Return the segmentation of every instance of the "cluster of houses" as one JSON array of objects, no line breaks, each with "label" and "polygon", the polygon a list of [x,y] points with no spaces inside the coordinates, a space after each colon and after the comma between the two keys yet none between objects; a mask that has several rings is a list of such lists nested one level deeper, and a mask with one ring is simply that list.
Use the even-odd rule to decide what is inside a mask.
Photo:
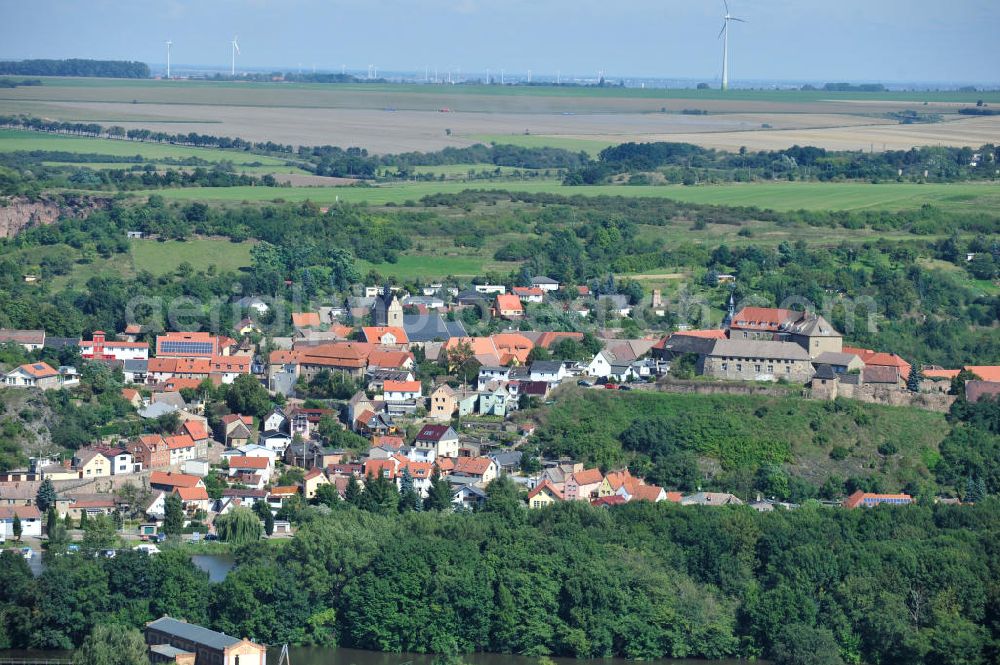
[{"label": "cluster of houses", "polygon": [[[104,363],[122,371],[128,384],[121,394],[145,420],[176,413],[177,430],[100,443],[77,450],[70,460],[35,458],[30,469],[0,475],[0,528],[8,531],[15,514],[29,533],[42,525],[32,501],[39,482],[48,479],[60,484],[60,515],[104,514],[121,508],[110,493],[94,493],[93,481],[136,479],[151,492],[143,511],[153,522],[162,519],[167,496],[178,495],[190,519],[208,520],[237,506],[264,500],[276,511],[293,495],[309,500],[327,483],[342,496],[353,478],[360,485],[373,476],[410,484],[424,497],[435,474],[451,485],[454,506],[472,508],[484,502],[489,481],[505,473],[525,488],[532,509],[561,501],[584,500],[604,507],[636,500],[710,506],[742,503],[731,494],[699,492],[686,496],[648,484],[624,470],[585,469],[573,460],[551,460],[538,473],[522,473],[518,448],[462,433],[463,419],[493,424],[523,441],[533,430],[530,422],[518,428],[504,421],[526,403],[537,404],[563,383],[615,387],[632,382],[652,382],[681,361],[701,376],[728,381],[779,381],[810,385],[816,397],[856,396],[869,389],[905,391],[912,366],[898,355],[843,345],[843,336],[819,314],[782,309],[732,306],[720,329],[678,331],[661,338],[602,339],[602,348],[587,360],[534,360],[533,349],[553,350],[564,340],[584,341],[578,332],[512,330],[485,336],[470,336],[457,318],[441,315],[456,308],[487,305],[497,317],[514,320],[524,315],[523,303],[543,302],[563,287],[541,276],[529,286],[508,290],[502,285],[479,284],[465,292],[431,283],[419,296],[371,287],[344,307],[292,314],[294,336],[269,339],[270,352],[262,356],[251,340],[198,332],[168,332],[153,336],[134,324],[113,339],[97,330],[89,340],[46,337],[44,331],[0,330],[0,343],[17,343],[29,351],[76,346],[83,361]],[[207,380],[216,385],[230,384],[242,375],[254,375],[272,394],[285,396],[285,407],[259,419],[234,412],[210,423],[202,404],[183,391]],[[363,386],[342,408],[306,408],[296,388],[324,373],[343,376]],[[49,389],[71,386],[79,380],[76,369],[33,362],[2,374],[4,386]],[[479,373],[467,384],[451,376],[432,381],[418,375],[416,357],[449,365],[455,356],[477,361]],[[1000,366],[971,366],[965,392],[970,401],[1000,394]],[[329,446],[319,430],[324,422],[355,432],[369,441],[369,450],[346,450]],[[921,392],[942,392],[960,369],[923,368]],[[909,502],[903,495],[866,495],[847,499],[847,507]],[[302,468],[303,481],[281,486],[276,479],[287,466]],[[212,473],[225,482],[221,498],[209,498],[205,479]],[[363,317],[372,324],[353,328],[341,321]],[[253,321],[240,322],[239,334],[253,332]],[[258,310],[266,304],[247,298],[246,307]],[[605,299],[605,305],[624,309],[628,303]],[[774,504],[760,500],[752,505],[764,511]],[[573,295],[590,297],[584,286]]]}]

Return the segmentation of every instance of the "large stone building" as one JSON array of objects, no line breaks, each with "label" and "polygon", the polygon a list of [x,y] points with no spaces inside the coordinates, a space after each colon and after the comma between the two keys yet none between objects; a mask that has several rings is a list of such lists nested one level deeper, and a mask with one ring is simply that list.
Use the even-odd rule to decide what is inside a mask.
[{"label": "large stone building", "polygon": [[164,616],[146,625],[145,639],[150,648],[150,662],[155,663],[182,663],[186,665],[266,665],[267,656],[266,647],[246,639],[240,639],[193,624]]},{"label": "large stone building", "polygon": [[776,381],[782,379],[795,383],[803,383],[810,380],[815,372],[807,351],[796,343],[747,339],[725,339],[716,341],[711,350],[699,359],[699,373],[713,378],[729,380],[764,381]]},{"label": "large stone building", "polygon": [[729,338],[735,340],[785,341],[796,343],[808,351],[810,357],[814,358],[823,353],[839,353],[843,350],[842,335],[823,317],[812,312],[802,312],[776,308],[746,307],[732,315],[729,325]]}]

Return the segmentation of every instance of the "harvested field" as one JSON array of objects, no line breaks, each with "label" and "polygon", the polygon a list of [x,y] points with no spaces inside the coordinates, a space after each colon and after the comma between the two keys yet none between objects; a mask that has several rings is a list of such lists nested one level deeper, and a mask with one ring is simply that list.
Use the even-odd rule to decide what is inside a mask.
[{"label": "harvested field", "polygon": [[[448,146],[467,146],[485,138],[522,144],[572,146],[592,152],[605,145],[627,141],[671,140],[723,148],[780,149],[794,144],[841,148],[907,148],[919,145],[979,145],[995,140],[1000,118],[967,118],[956,115],[957,108],[982,98],[993,103],[996,93],[845,93],[782,91],[663,90],[476,86],[380,85],[335,85],[186,81],[143,81],[46,79],[44,85],[0,90],[0,113],[24,113],[69,120],[83,120],[170,132],[195,132],[302,145],[360,146],[377,153],[436,150]],[[922,125],[897,125],[883,114],[905,110],[940,113],[947,122]],[[683,110],[707,111],[707,115],[681,114]]]}]

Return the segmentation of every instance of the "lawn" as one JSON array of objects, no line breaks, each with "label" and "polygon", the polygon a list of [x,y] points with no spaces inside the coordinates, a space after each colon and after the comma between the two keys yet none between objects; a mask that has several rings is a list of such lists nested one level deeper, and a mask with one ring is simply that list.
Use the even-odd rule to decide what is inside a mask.
[{"label": "lawn", "polygon": [[941,184],[793,183],[769,183],[714,185],[687,187],[680,185],[658,186],[625,186],[605,185],[566,187],[556,180],[535,180],[520,182],[489,182],[474,183],[454,182],[405,183],[372,187],[346,187],[324,188],[301,187],[279,188],[248,187],[175,189],[135,193],[141,195],[156,193],[173,200],[197,200],[227,202],[283,200],[293,202],[309,200],[321,204],[329,204],[338,201],[376,205],[417,201],[427,195],[438,193],[456,193],[469,189],[503,189],[522,192],[560,194],[566,196],[588,196],[659,197],[694,203],[730,206],[754,206],[782,211],[801,209],[818,210],[911,209],[930,204],[953,210],[973,211],[995,209],[1000,205],[1000,184]]},{"label": "lawn", "polygon": [[235,243],[222,239],[200,238],[186,241],[133,240],[131,252],[135,270],[146,270],[157,276],[172,272],[183,262],[188,262],[196,271],[205,269],[214,264],[218,272],[234,271],[250,265],[250,249],[254,243]]},{"label": "lawn", "polygon": [[373,269],[384,276],[394,276],[401,280],[444,278],[450,275],[464,277],[481,275],[488,271],[495,270],[502,273],[508,273],[519,264],[511,262],[502,262],[494,261],[491,256],[465,255],[449,254],[443,255],[424,254],[401,255],[396,263],[386,263],[374,264],[367,261],[359,260],[356,265],[362,275]]},{"label": "lawn", "polygon": [[281,166],[285,163],[282,159],[235,151],[164,144],[145,143],[90,137],[85,137],[6,129],[0,129],[0,152],[29,151],[61,151],[75,153],[89,153],[128,157],[139,155],[151,161],[168,158],[185,159],[196,157],[210,162],[229,161],[237,164],[256,163]]}]

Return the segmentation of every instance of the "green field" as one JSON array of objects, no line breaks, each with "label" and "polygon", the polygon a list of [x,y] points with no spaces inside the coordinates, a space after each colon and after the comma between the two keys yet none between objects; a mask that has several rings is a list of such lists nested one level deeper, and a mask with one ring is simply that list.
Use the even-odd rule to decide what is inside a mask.
[{"label": "green field", "polygon": [[564,86],[443,85],[380,83],[323,84],[282,82],[149,80],[42,77],[43,86],[11,89],[0,96],[18,99],[61,100],[132,101],[136,93],[170,91],[175,97],[178,91],[190,92],[197,101],[173,99],[174,103],[211,103],[200,99],[197,93],[205,89],[272,93],[276,91],[300,91],[306,94],[330,91],[337,93],[369,93],[381,95],[433,94],[437,96],[460,98],[465,96],[639,99],[732,100],[765,102],[808,103],[830,100],[842,101],[937,102],[975,103],[979,98],[988,103],[1000,103],[1000,91],[965,92],[951,91],[888,91],[875,93],[784,90],[731,89],[723,92],[717,88],[698,90],[693,87],[682,89]]},{"label": "green field", "polygon": [[485,144],[507,144],[530,148],[538,148],[545,147],[565,149],[574,152],[585,152],[594,158],[603,149],[617,144],[616,142],[549,135],[503,134],[473,134],[465,138]]},{"label": "green field", "polygon": [[253,243],[234,243],[228,240],[218,239],[198,239],[189,241],[168,241],[144,240],[132,241],[132,258],[136,270],[146,270],[158,276],[174,271],[181,262],[189,262],[195,270],[204,270],[214,264],[219,272],[234,271],[250,265],[250,249]]},{"label": "green field", "polygon": [[[69,273],[52,278],[50,286],[57,291],[71,283],[82,284],[92,277],[103,275],[119,275],[131,278],[139,272],[144,270],[158,276],[173,272],[183,262],[189,262],[195,271],[208,269],[213,264],[218,272],[234,271],[250,265],[250,249],[253,243],[234,243],[227,240],[215,238],[193,238],[187,241],[130,240],[131,248],[129,254],[114,254],[109,259],[95,258],[91,263],[74,263]],[[65,245],[39,245],[12,252],[12,258],[29,269],[39,264],[45,256],[69,250]]]},{"label": "green field", "polygon": [[191,188],[136,192],[139,196],[155,193],[173,200],[197,200],[226,202],[283,200],[293,202],[310,200],[323,205],[338,201],[376,205],[417,201],[424,196],[437,193],[457,193],[467,189],[499,189],[535,193],[552,193],[567,196],[590,196],[659,197],[694,203],[733,206],[751,206],[782,211],[802,209],[816,210],[911,209],[930,204],[953,210],[975,211],[1000,207],[1000,183],[929,184],[805,183],[769,183],[687,186],[625,186],[605,185],[565,187],[555,180],[542,181],[465,183],[461,182],[407,183],[370,187],[342,187],[324,188],[302,187],[276,188],[248,187],[216,188]]},{"label": "green field", "polygon": [[154,162],[158,159],[187,159],[195,157],[212,162],[230,161],[236,164],[258,163],[268,165],[281,166],[285,165],[285,160],[243,152],[184,146],[138,142],[4,129],[0,129],[0,152],[29,151],[60,151],[74,153],[91,153],[125,157],[140,155],[144,158]]},{"label": "green field", "polygon": [[443,278],[448,276],[469,277],[483,274],[488,271],[495,270],[502,273],[510,272],[518,264],[494,261],[491,257],[467,255],[409,254],[400,256],[396,263],[386,263],[374,264],[367,261],[359,260],[356,265],[363,276],[372,268],[384,276],[393,276],[401,280]]}]

